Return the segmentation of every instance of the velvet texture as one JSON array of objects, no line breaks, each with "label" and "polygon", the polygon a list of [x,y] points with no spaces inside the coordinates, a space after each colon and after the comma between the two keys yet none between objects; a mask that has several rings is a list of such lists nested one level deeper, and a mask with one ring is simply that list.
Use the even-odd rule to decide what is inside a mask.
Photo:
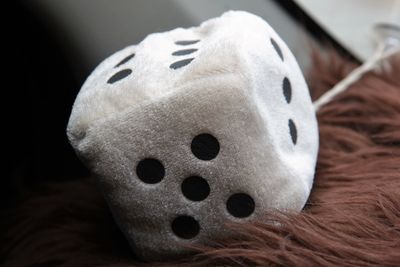
[{"label": "velvet texture", "polygon": [[[19,204],[17,208],[3,213],[1,217],[0,262],[5,266],[211,266],[219,265],[232,266],[398,266],[400,262],[400,80],[400,57],[398,56],[377,73],[370,73],[318,112],[320,131],[320,149],[314,186],[304,211],[299,214],[265,214],[265,220],[250,224],[226,225],[237,231],[237,236],[228,240],[213,240],[210,246],[193,248],[196,254],[185,258],[178,262],[146,263],[138,261],[131,252],[127,243],[114,223],[105,203],[95,186],[90,180],[50,185],[44,187]],[[355,66],[335,56],[328,59],[315,58],[314,67],[309,77],[309,83],[314,99],[345,76]]]},{"label": "velvet texture", "polygon": [[[318,148],[318,126],[308,87],[292,53],[267,22],[255,15],[242,11],[227,11],[219,17],[205,21],[197,27],[150,34],[136,46],[127,47],[104,60],[87,79],[75,100],[67,130],[67,134],[76,152],[96,177],[116,221],[137,255],[144,260],[171,260],[188,253],[185,247],[203,244],[210,238],[221,238],[236,235],[223,225],[227,222],[248,222],[262,219],[265,213],[274,210],[300,212],[308,199],[313,182]],[[181,189],[182,183],[192,176],[200,176],[210,189],[210,194],[198,201],[188,198]],[[199,157],[192,149],[193,140],[202,135],[211,136],[218,145],[217,153],[208,158]],[[158,165],[159,175],[146,174],[146,169],[154,171],[146,159]],[[239,216],[226,206],[244,209],[245,215]],[[197,50],[182,57],[173,55],[187,49]],[[244,195],[249,202],[242,199],[233,204],[228,204],[239,194]],[[198,148],[209,149],[213,147],[200,142]],[[149,178],[157,176],[156,182],[147,180]],[[173,227],[178,222],[180,227]]]}]

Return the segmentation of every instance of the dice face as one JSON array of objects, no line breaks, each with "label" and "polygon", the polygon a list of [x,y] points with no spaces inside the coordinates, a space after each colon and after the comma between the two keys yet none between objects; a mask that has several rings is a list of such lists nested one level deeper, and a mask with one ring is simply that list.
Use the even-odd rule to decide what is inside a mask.
[{"label": "dice face", "polygon": [[150,35],[137,46],[128,47],[105,60],[86,81],[74,105],[67,131],[72,144],[80,156],[98,178],[99,183],[116,220],[137,254],[144,259],[160,259],[176,257],[187,252],[187,245],[205,244],[210,239],[232,235],[226,224],[261,219],[267,214],[276,211],[300,211],[308,198],[312,184],[318,147],[318,130],[315,115],[305,82],[293,56],[280,38],[262,19],[245,12],[228,12],[222,16],[205,22],[198,27]]}]

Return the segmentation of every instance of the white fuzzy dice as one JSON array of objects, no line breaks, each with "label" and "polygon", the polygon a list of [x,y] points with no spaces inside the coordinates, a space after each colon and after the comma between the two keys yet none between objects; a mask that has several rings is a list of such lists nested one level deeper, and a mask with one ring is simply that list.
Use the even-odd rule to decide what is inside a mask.
[{"label": "white fuzzy dice", "polygon": [[172,258],[188,252],[188,246],[207,243],[211,239],[233,235],[226,224],[261,219],[264,215],[276,211],[300,212],[306,202],[312,186],[318,148],[318,130],[315,114],[306,84],[294,57],[284,43],[267,23],[257,16],[241,11],[230,11],[217,18],[206,21],[198,27],[186,29],[179,28],[168,32],[151,34],[136,46],[130,46],[116,53],[101,63],[85,82],[75,102],[67,130],[70,141],[80,157],[96,176],[113,214],[136,254],[145,260]]}]

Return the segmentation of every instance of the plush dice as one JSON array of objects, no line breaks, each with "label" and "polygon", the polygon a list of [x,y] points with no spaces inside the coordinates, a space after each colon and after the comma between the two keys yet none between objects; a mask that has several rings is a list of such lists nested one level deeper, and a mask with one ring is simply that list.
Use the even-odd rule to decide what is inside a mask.
[{"label": "plush dice", "polygon": [[210,240],[235,234],[226,225],[264,219],[265,215],[276,211],[299,212],[304,206],[312,186],[318,148],[318,131],[315,113],[305,81],[293,55],[274,30],[262,19],[246,12],[230,11],[217,18],[211,19],[196,27],[151,34],[137,45],[128,47],[114,54],[98,66],[85,82],[74,104],[67,131],[71,143],[79,156],[94,174],[117,222],[137,255],[146,260],[173,258],[188,252],[190,246],[206,244]]}]

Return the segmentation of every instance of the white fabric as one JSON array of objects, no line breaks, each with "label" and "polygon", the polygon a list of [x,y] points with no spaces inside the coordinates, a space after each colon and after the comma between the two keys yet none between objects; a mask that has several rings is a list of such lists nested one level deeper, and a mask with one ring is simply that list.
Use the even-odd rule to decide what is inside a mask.
[{"label": "white fabric", "polygon": [[[84,84],[75,102],[67,130],[68,137],[78,154],[97,177],[105,196],[118,223],[139,256],[145,259],[160,259],[174,257],[186,252],[185,245],[206,243],[209,239],[233,234],[225,227],[225,223],[261,219],[263,215],[274,210],[298,212],[302,209],[308,197],[312,186],[318,149],[318,129],[314,110],[305,81],[295,59],[285,44],[268,24],[257,16],[241,11],[230,11],[217,18],[208,20],[197,27],[186,29],[179,28],[168,32],[150,34],[138,45],[128,47],[112,55],[97,67]],[[193,155],[191,144],[194,137],[203,133],[211,134],[219,141],[220,149],[217,156],[210,160],[202,160]],[[181,184],[184,179],[194,175],[203,177],[209,183],[210,193],[203,201],[190,201],[182,195]],[[146,158],[158,159],[165,168],[165,175],[159,183],[147,184],[137,177],[138,162]],[[256,207],[249,217],[241,218],[234,217],[227,209],[228,198],[236,193],[244,193],[252,197]],[[172,221],[179,215],[189,215],[199,223],[200,231],[194,238],[179,238],[171,228]],[[127,76],[111,84],[107,82],[116,73],[124,69],[133,71]],[[176,69],[170,68],[174,62],[194,58],[189,64]],[[173,52],[187,49],[199,49],[187,55],[175,56]],[[188,45],[178,45],[176,41],[200,40]],[[283,90],[285,77],[289,82],[292,90]],[[119,62],[134,53],[134,57],[117,67]],[[273,41],[280,47],[275,49]]]}]

